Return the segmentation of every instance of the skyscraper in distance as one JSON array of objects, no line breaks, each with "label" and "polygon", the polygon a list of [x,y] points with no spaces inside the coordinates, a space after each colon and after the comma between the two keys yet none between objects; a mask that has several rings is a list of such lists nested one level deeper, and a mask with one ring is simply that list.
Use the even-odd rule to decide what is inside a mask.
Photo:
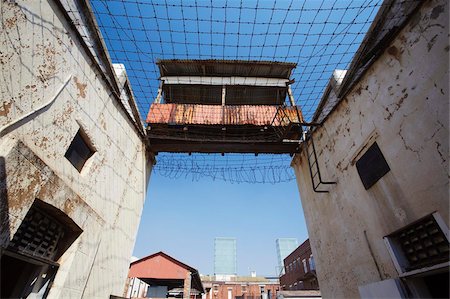
[{"label": "skyscraper in distance", "polygon": [[236,238],[216,237],[214,243],[214,275],[222,277],[226,280],[227,277],[233,276],[237,275],[237,269],[236,246]]},{"label": "skyscraper in distance", "polygon": [[276,246],[278,261],[278,265],[279,271],[277,271],[279,275],[285,274],[284,273],[283,260],[294,250],[298,247],[298,242],[296,238],[278,238],[280,239],[276,239]]}]

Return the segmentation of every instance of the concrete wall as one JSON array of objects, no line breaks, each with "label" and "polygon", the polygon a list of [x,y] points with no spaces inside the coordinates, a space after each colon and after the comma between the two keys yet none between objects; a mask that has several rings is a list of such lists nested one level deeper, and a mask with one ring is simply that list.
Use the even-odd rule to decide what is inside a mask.
[{"label": "concrete wall", "polygon": [[[0,79],[1,102],[0,107],[0,126],[13,125],[0,134],[0,157],[2,161],[2,223],[1,246],[7,246],[35,198],[48,202],[66,213],[84,231],[58,262],[62,264],[49,294],[50,298],[108,298],[110,294],[122,295],[130,259],[145,198],[146,187],[151,169],[151,157],[147,154],[145,145],[137,129],[141,124],[135,125],[118,99],[113,96],[114,77],[109,74],[109,83],[94,65],[100,62],[105,69],[110,61],[97,59],[93,61],[63,14],[56,1],[1,1],[0,59],[1,74]],[[97,151],[79,173],[64,156],[73,138],[81,126]],[[18,123],[13,123],[19,118],[49,102],[54,98],[54,102]],[[102,51],[97,48],[97,55]]]},{"label": "concrete wall", "polygon": [[[314,257],[316,262],[320,288],[324,297],[351,298],[359,297],[357,286],[398,276],[382,237],[426,215],[438,210],[448,227],[449,221],[448,191],[449,99],[448,57],[449,53],[448,28],[448,1],[440,0],[426,2],[338,106],[321,127],[313,133],[323,179],[337,181],[336,185],[326,187],[330,193],[313,193],[307,160],[304,151],[295,157],[293,161]],[[371,145],[375,140],[392,170],[368,190],[364,189],[354,164],[367,145]]]}]

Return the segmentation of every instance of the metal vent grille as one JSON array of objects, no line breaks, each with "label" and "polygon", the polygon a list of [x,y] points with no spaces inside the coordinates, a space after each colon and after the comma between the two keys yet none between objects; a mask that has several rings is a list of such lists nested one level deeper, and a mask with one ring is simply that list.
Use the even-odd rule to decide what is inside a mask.
[{"label": "metal vent grille", "polygon": [[434,217],[431,215],[417,222],[394,234],[392,237],[398,241],[408,262],[406,269],[408,271],[449,261],[449,242],[436,221]]},{"label": "metal vent grille", "polygon": [[64,235],[64,231],[62,227],[58,222],[35,207],[32,207],[25,217],[10,243],[9,247],[22,253],[49,260],[53,260],[56,254],[58,242]]}]

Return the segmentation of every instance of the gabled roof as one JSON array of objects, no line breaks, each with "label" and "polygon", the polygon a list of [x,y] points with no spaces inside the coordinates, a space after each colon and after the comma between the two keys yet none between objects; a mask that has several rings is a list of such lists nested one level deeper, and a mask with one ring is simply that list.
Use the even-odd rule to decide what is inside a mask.
[{"label": "gabled roof", "polygon": [[178,260],[161,251],[158,252],[153,254],[152,254],[130,263],[130,267],[135,264],[140,263],[146,260],[153,258],[157,256],[162,256],[170,260],[180,266],[191,272],[198,272],[196,269],[186,264],[185,264]]},{"label": "gabled roof", "polygon": [[[145,281],[159,281],[164,283],[171,284],[175,281],[182,282],[186,276],[187,272],[191,272],[192,282],[192,287],[203,293],[204,289],[197,269],[185,264],[161,251],[135,261],[130,264],[129,277],[136,277]],[[164,264],[164,260],[169,261]],[[163,260],[160,259],[162,256]]]}]

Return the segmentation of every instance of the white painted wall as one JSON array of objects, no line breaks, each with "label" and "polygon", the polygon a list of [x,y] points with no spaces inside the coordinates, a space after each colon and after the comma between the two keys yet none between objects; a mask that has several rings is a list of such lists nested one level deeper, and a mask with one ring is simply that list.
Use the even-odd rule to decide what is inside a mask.
[{"label": "white painted wall", "polygon": [[[5,157],[9,206],[8,234],[2,233],[2,246],[12,236],[38,193],[44,194],[41,183],[34,185],[36,179],[25,175],[34,168],[31,161],[17,162],[26,171],[18,174],[13,167],[15,162],[7,158],[19,155],[16,145],[20,141],[46,165],[34,170],[41,182],[48,171],[64,187],[54,189],[48,197],[40,198],[64,210],[67,196],[56,197],[55,193],[70,189],[78,201],[70,212],[76,223],[84,230],[79,238],[59,261],[61,265],[50,294],[50,298],[108,298],[110,294],[122,295],[131,255],[144,202],[147,183],[151,169],[150,159],[143,141],[118,101],[111,94],[111,89],[101,77],[65,20],[54,1],[33,1],[1,2],[2,29],[0,33],[0,89],[2,101],[0,105],[0,126],[7,125],[50,100],[70,75],[69,82],[51,105],[29,118],[27,122],[9,132],[0,138],[0,156]],[[85,130],[97,151],[80,173],[63,156],[80,126]],[[78,211],[78,206],[85,207]]]},{"label": "white painted wall", "polygon": [[[427,1],[400,33],[325,122],[323,126],[313,133],[322,175],[325,180],[337,181],[336,185],[326,187],[330,193],[313,193],[307,160],[304,152],[294,158],[293,163],[311,242],[312,251],[315,258],[321,292],[325,298],[359,298],[358,286],[398,276],[383,240],[384,236],[434,211],[438,211],[449,226],[448,189],[449,127],[449,80],[448,2],[443,0]],[[364,189],[354,164],[363,146],[375,140],[392,170],[368,190]],[[369,249],[369,245],[373,252],[373,258]]]}]

